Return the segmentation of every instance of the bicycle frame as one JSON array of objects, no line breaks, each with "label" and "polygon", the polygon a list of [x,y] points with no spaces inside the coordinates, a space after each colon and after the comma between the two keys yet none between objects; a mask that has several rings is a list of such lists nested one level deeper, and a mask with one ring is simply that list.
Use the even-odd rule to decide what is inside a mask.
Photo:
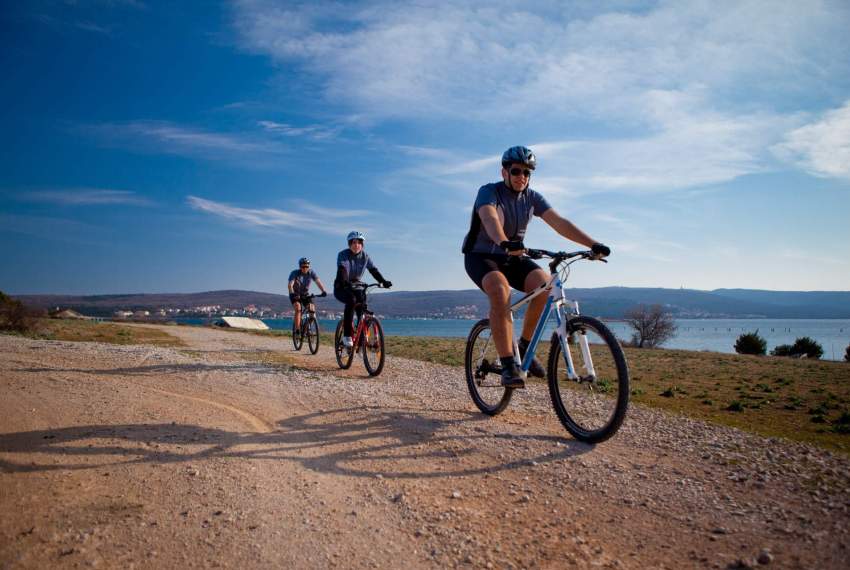
[{"label": "bicycle frame", "polygon": [[513,330],[513,312],[537,297],[548,292],[547,302],[535,326],[534,332],[520,366],[521,376],[526,378],[547,321],[554,308],[557,321],[556,331],[559,338],[567,369],[567,375],[570,380],[580,381],[584,378],[595,378],[596,374],[593,365],[586,335],[579,335],[579,343],[585,365],[586,377],[581,377],[576,373],[572,357],[566,346],[568,335],[566,328],[569,318],[566,307],[574,315],[580,315],[578,301],[567,299],[565,289],[557,272],[553,270],[546,282],[528,293],[518,301],[509,307],[508,313],[513,339],[514,358],[520,361],[518,346]]}]

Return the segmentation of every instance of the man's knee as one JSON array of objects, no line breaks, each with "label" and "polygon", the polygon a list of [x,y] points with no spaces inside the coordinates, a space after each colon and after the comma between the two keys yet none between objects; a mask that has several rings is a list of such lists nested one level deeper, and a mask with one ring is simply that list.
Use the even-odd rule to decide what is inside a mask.
[{"label": "man's knee", "polygon": [[490,300],[491,307],[501,307],[506,306],[510,298],[510,286],[502,273],[492,272],[486,275],[482,282],[482,287]]}]

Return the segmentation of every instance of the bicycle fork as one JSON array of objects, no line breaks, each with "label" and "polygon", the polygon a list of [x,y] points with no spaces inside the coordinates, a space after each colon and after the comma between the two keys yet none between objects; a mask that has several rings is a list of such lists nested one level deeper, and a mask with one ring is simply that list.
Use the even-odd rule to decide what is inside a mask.
[{"label": "bicycle fork", "polygon": [[[593,382],[596,378],[596,372],[593,364],[586,333],[583,331],[577,331],[579,347],[581,351],[584,376],[577,375],[569,345],[570,333],[567,332],[567,324],[569,320],[566,315],[562,316],[562,310],[557,310],[556,314],[558,322],[557,329],[558,336],[567,369],[567,379],[580,382]],[[564,301],[569,303],[575,315],[579,313],[577,301]],[[559,309],[564,305],[559,302]]]}]

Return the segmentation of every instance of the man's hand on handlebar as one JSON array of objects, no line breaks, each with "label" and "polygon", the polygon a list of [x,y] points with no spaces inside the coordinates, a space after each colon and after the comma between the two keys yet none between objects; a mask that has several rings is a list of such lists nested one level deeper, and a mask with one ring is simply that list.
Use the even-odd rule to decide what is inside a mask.
[{"label": "man's hand on handlebar", "polygon": [[597,242],[591,246],[591,251],[596,259],[601,259],[601,258],[609,256],[611,252],[610,248],[601,243]]},{"label": "man's hand on handlebar", "polygon": [[522,240],[504,240],[499,245],[508,252],[508,255],[515,256],[519,256],[524,254],[526,248]]}]

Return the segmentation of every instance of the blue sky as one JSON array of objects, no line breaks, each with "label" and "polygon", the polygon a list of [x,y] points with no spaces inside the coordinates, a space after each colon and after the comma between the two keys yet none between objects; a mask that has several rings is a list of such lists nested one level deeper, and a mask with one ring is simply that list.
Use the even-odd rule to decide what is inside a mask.
[{"label": "blue sky", "polygon": [[[289,2],[161,3],[144,0],[34,1],[3,4],[0,21],[0,290],[12,293],[190,292],[231,288],[281,292],[299,256],[309,256],[326,284],[332,282],[335,258],[351,228],[367,233],[366,248],[382,271],[400,290],[471,289],[459,251],[478,187],[499,178],[499,156],[506,147],[522,143],[536,150],[540,163],[531,183],[565,216],[614,250],[609,264],[577,265],[571,280],[575,286],[739,287],[784,290],[848,290],[850,275],[850,5],[845,1],[626,2]],[[530,246],[566,249],[573,247],[536,219],[526,241]]]}]

